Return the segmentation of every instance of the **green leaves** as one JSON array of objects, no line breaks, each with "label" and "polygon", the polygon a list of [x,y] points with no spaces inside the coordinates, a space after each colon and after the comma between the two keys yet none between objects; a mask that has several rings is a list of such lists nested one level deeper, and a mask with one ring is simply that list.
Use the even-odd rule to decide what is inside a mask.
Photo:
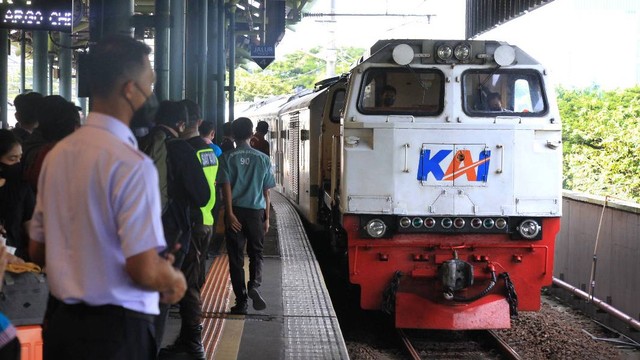
[{"label": "green leaves", "polygon": [[[253,66],[236,69],[236,101],[253,101],[257,98],[264,98],[274,95],[293,94],[298,89],[313,89],[315,83],[326,78],[326,69],[325,50],[318,48],[314,48],[308,51],[299,51],[285,55],[283,59],[275,61],[263,70]],[[337,75],[348,71],[350,67],[362,54],[365,50],[356,48],[342,48],[336,50],[337,57],[335,71]]]},{"label": "green leaves", "polygon": [[624,90],[604,91],[596,87],[587,89],[575,90],[558,89],[558,104],[563,124],[564,156],[563,166],[564,174],[564,188],[602,196],[611,195],[640,203],[640,88],[636,87]]}]

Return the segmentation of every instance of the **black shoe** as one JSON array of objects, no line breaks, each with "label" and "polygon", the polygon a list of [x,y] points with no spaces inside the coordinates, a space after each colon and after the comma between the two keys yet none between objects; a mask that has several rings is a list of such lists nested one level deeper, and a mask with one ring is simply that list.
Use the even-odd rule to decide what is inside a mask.
[{"label": "black shoe", "polygon": [[159,359],[167,358],[165,359],[170,359],[174,357],[179,354],[187,354],[190,358],[200,360],[206,360],[204,348],[201,341],[187,341],[180,337],[179,337],[174,344],[161,349],[159,355]]},{"label": "black shoe", "polygon": [[247,314],[248,309],[248,305],[246,301],[242,302],[235,303],[237,304],[229,309],[231,314],[236,314],[243,315]]},{"label": "black shoe", "polygon": [[266,308],[266,304],[264,300],[256,288],[250,288],[248,292],[248,296],[252,299],[253,304],[253,308],[256,310],[263,310]]}]

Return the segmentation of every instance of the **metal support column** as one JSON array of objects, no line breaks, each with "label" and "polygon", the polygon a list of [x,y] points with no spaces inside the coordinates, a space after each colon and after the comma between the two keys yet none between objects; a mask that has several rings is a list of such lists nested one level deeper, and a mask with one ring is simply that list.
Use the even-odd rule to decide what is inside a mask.
[{"label": "metal support column", "polygon": [[134,0],[91,0],[90,13],[90,34],[92,42],[96,42],[105,37],[112,34],[119,34],[128,36],[132,36],[133,30],[131,23],[131,18],[133,14],[134,6]]},{"label": "metal support column", "polygon": [[184,75],[185,77],[184,60],[185,32],[185,0],[171,0],[170,10],[171,16],[170,43],[170,52],[169,57],[170,64],[169,79],[169,98],[176,100],[184,98]]},{"label": "metal support column", "polygon": [[[205,101],[203,109],[203,118],[208,121],[211,121],[217,124],[217,120],[216,107],[220,105],[217,104],[217,75],[218,67],[220,34],[218,32],[218,7],[217,2],[220,0],[208,0],[208,8],[207,37],[208,50],[207,55],[207,83],[205,89]],[[215,134],[220,137],[219,132]]]},{"label": "metal support column", "polygon": [[26,49],[26,31],[22,29],[21,33],[20,48],[20,93],[25,92],[26,88],[26,53],[25,55]]},{"label": "metal support column", "polygon": [[234,120],[235,85],[235,55],[236,51],[235,30],[236,23],[235,19],[235,15],[236,7],[232,6],[229,10],[229,30],[228,28],[229,36],[228,44],[229,54],[229,62],[228,66],[229,78],[229,86],[228,90],[229,94],[228,103],[228,113],[230,122]]},{"label": "metal support column", "polygon": [[186,24],[186,36],[185,59],[185,64],[189,64],[185,68],[185,97],[192,100],[197,101],[198,97],[198,78],[200,74],[198,72],[199,68],[197,65],[199,48],[199,23],[200,17],[198,16],[200,0],[187,0],[187,14],[186,18],[190,20]]},{"label": "metal support column", "polygon": [[170,17],[169,0],[155,0],[155,39],[154,64],[156,75],[156,81],[154,91],[159,100],[164,100],[168,99],[169,93],[169,35]]},{"label": "metal support column", "polygon": [[200,18],[198,22],[199,40],[198,66],[199,67],[198,88],[198,94],[196,100],[203,110],[206,106],[207,67],[208,39],[208,0],[200,0],[199,16]]},{"label": "metal support column", "polygon": [[70,34],[61,32],[60,37],[59,64],[59,94],[66,99],[70,101],[72,100],[72,48],[71,50],[72,43]]},{"label": "metal support column", "polygon": [[8,31],[5,29],[0,29],[0,84],[5,84],[5,86],[0,86],[0,99],[3,99],[0,105],[0,116],[1,128],[5,129],[8,128],[8,122],[7,117],[8,113],[7,109],[8,103],[8,92],[6,84],[8,83],[8,55],[9,50]]},{"label": "metal support column", "polygon": [[218,59],[218,65],[216,78],[217,82],[217,109],[216,107],[217,117],[216,132],[218,141],[222,140],[223,128],[225,121],[226,98],[225,94],[226,64],[226,57],[225,44],[226,40],[225,31],[226,16],[225,7],[225,0],[217,0],[218,14],[217,29],[218,27],[218,47],[216,48]]},{"label": "metal support column", "polygon": [[33,91],[38,92],[44,95],[48,95],[48,73],[49,69],[48,64],[48,35],[47,31],[39,31],[32,31],[33,61]]}]

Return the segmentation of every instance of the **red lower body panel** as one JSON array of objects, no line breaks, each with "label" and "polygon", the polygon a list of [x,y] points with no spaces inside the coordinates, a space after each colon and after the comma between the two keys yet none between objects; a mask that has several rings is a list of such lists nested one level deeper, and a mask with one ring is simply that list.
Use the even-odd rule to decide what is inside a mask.
[{"label": "red lower body panel", "polygon": [[426,291],[427,287],[418,280],[403,279],[396,294],[395,323],[396,328],[448,329],[489,329],[510,328],[509,304],[499,289],[497,293],[492,293],[488,295],[470,303],[464,303],[449,301],[443,299],[439,300],[435,294],[430,294]]},{"label": "red lower body panel", "polygon": [[[504,279],[499,275],[507,274],[518,296],[517,310],[536,311],[540,309],[540,291],[542,287],[551,285],[555,236],[559,230],[560,218],[543,219],[543,239],[534,241],[512,240],[507,235],[493,234],[462,234],[458,235],[428,234],[397,234],[393,238],[369,239],[360,237],[358,220],[357,216],[345,216],[343,224],[348,236],[350,281],[360,286],[361,292],[360,304],[363,309],[374,310],[394,308],[396,327],[404,328],[443,329],[450,330],[510,328],[510,309]],[[455,258],[471,265],[473,283],[455,291],[456,299],[446,299],[439,272],[441,265]],[[474,301],[458,301],[460,297],[472,300],[489,286],[492,271],[497,278],[496,285]],[[394,276],[398,272],[403,274],[394,282]]]}]

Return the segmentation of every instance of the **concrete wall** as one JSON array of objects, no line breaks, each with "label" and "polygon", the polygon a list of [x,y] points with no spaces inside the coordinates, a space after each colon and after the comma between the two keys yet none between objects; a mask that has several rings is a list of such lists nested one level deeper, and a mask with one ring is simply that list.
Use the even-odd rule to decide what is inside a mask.
[{"label": "concrete wall", "polygon": [[[593,295],[632,317],[636,319],[640,318],[640,234],[640,205],[609,198],[598,197],[565,191],[563,195],[563,211],[562,226],[556,244],[554,276],[586,292],[590,291],[591,275],[595,260],[595,278]],[[616,327],[616,322],[593,311],[601,321]],[[592,313],[589,304],[578,304],[587,312]]]}]

